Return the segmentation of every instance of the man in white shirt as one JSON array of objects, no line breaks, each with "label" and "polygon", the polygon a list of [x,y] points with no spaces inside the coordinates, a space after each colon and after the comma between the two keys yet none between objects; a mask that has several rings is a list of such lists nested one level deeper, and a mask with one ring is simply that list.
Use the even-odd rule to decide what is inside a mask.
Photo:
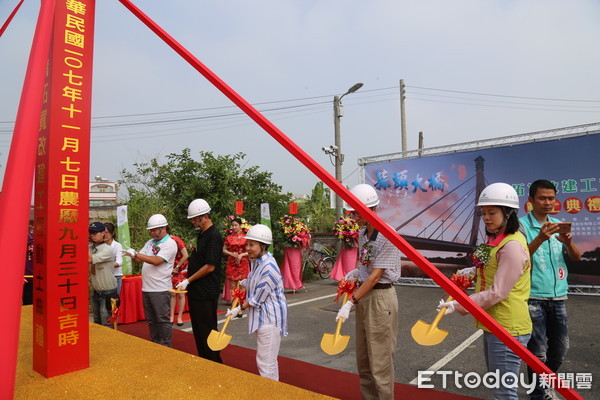
[{"label": "man in white shirt", "polygon": [[162,214],[154,214],[148,221],[147,228],[151,238],[144,246],[140,252],[130,249],[124,254],[132,258],[136,262],[143,262],[142,271],[142,291],[145,316],[148,323],[152,341],[171,348],[172,336],[172,325],[170,321],[170,295],[169,291],[172,287],[171,279],[174,261],[177,251],[177,244],[167,233],[168,222]]}]

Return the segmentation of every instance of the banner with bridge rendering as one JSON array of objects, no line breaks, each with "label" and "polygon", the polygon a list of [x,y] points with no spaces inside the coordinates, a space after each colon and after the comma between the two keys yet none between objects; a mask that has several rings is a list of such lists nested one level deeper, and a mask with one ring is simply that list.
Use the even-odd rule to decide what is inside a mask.
[{"label": "banner with bridge rendering", "polygon": [[518,191],[520,202],[519,218],[527,213],[529,185],[538,178],[552,181],[558,189],[554,217],[564,222],[571,222],[574,239],[583,256],[581,261],[569,263],[569,283],[574,284],[600,284],[600,171],[598,158],[600,154],[600,132],[579,136],[496,147],[444,153],[419,157],[368,162],[364,164],[365,182],[374,186],[378,191],[381,201],[377,213],[426,256],[440,264],[460,262],[474,245],[483,242],[484,233],[483,225],[475,215],[476,198],[483,187],[493,182],[505,182],[510,184]]}]

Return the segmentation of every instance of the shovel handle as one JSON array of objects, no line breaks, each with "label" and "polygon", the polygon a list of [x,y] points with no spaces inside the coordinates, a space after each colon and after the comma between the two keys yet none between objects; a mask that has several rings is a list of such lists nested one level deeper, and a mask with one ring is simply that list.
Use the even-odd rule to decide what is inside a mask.
[{"label": "shovel handle", "polygon": [[[220,332],[220,336],[222,336],[231,320],[231,315],[227,316],[227,317],[222,330]],[[238,298],[235,298],[232,303],[231,308],[232,309],[234,309],[238,304]],[[237,288],[239,288],[239,282],[238,280],[236,287]]]},{"label": "shovel handle", "polygon": [[[222,336],[225,331],[231,320],[231,315],[228,315],[225,322],[223,327],[221,331],[220,332],[220,336]],[[233,300],[232,304],[231,309],[233,309],[237,306],[238,300],[237,298]]]},{"label": "shovel handle", "polygon": [[[338,319],[335,334],[336,337],[340,335],[341,328],[343,323],[343,319],[342,318]],[[344,295],[342,301],[342,305],[344,305],[348,300],[348,293],[344,293]]]},{"label": "shovel handle", "polygon": [[[437,326],[439,322],[442,318],[447,308],[448,307],[443,307],[438,313],[435,318],[431,325],[431,329],[433,329]],[[446,300],[445,302],[449,302],[453,300],[452,296],[449,296]]]}]

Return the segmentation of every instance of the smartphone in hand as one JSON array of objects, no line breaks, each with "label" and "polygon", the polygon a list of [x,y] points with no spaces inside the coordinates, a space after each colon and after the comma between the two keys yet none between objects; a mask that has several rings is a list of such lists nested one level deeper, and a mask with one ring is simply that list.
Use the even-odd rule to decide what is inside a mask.
[{"label": "smartphone in hand", "polygon": [[573,223],[567,222],[559,222],[561,223],[557,223],[557,224],[559,228],[557,232],[557,233],[562,234],[570,233],[571,231],[571,224]]}]

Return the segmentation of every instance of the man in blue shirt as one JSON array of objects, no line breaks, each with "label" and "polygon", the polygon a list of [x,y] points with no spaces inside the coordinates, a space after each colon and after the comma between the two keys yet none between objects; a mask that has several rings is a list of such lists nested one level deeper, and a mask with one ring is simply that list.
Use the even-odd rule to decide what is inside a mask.
[{"label": "man in blue shirt", "polygon": [[[532,211],[520,219],[522,233],[526,236],[531,257],[532,272],[529,311],[533,326],[533,331],[527,348],[553,371],[557,372],[564,360],[569,345],[566,303],[568,288],[567,277],[568,273],[564,254],[564,250],[572,261],[578,261],[582,255],[573,242],[571,233],[561,233],[557,235],[559,229],[558,220],[549,216],[554,207],[556,188],[552,183],[546,180],[537,180],[531,184],[528,199],[532,206]],[[553,389],[543,389],[548,385],[538,381],[536,389],[531,393],[531,400],[553,399]],[[528,368],[529,375],[533,376],[533,370]]]}]

